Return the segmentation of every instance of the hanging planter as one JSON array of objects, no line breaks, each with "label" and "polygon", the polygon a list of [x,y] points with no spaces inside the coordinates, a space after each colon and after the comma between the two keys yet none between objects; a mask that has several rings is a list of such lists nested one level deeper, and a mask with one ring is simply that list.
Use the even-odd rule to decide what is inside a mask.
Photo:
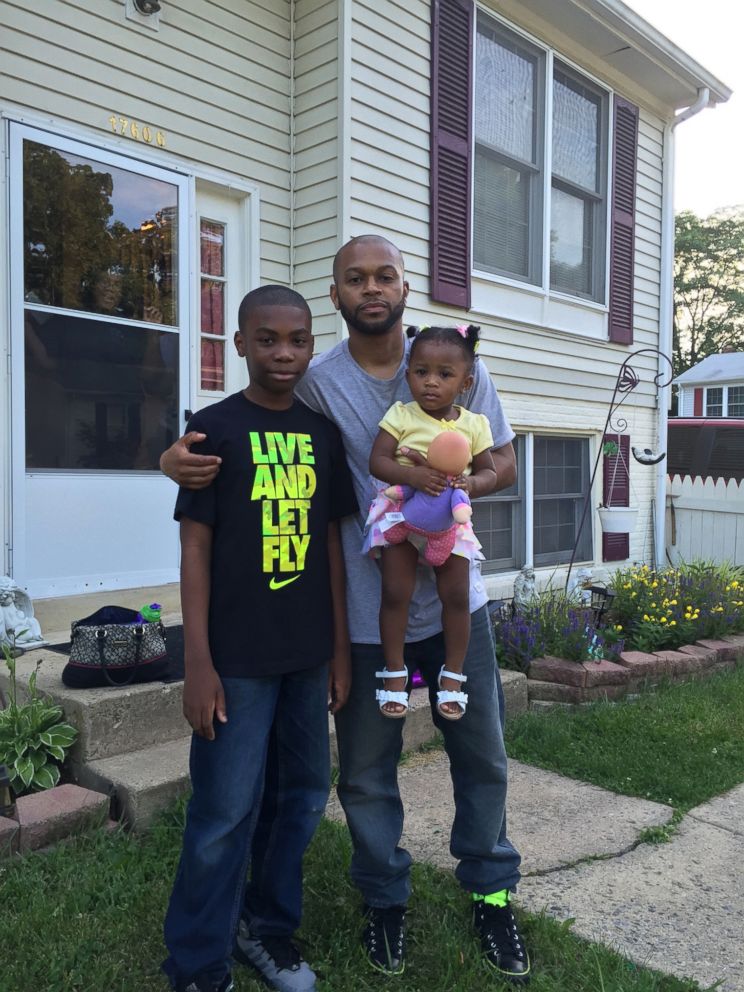
[{"label": "hanging planter", "polygon": [[618,533],[625,534],[634,532],[638,511],[638,507],[599,507],[598,510],[601,526],[604,533]]}]

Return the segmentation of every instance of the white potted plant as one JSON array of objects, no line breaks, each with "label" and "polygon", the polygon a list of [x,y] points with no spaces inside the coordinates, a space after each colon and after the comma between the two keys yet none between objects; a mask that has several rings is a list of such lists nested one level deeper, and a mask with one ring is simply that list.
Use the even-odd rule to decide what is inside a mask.
[{"label": "white potted plant", "polygon": [[599,505],[598,512],[603,533],[617,533],[624,534],[634,532],[638,511],[638,507],[622,506],[612,506],[612,496],[618,464],[622,460],[627,474],[628,469],[618,443],[613,440],[607,440],[602,447],[602,451],[605,456],[617,456],[613,468],[613,472],[609,488],[607,503]]}]

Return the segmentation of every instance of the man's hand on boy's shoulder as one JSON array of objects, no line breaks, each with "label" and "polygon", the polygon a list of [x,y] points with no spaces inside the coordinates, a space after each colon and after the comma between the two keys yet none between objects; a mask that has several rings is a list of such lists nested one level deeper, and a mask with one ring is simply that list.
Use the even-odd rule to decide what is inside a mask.
[{"label": "man's hand on boy's shoulder", "polygon": [[214,722],[215,718],[222,723],[227,723],[227,717],[224,690],[221,681],[211,662],[198,666],[191,671],[187,670],[184,682],[183,697],[183,713],[195,733],[210,741],[215,739]]},{"label": "man's hand on boy's shoulder", "polygon": [[329,710],[331,714],[337,713],[347,702],[351,686],[351,662],[348,651],[344,653],[337,653],[331,661],[329,667],[328,693],[329,699]]},{"label": "man's hand on boy's shoulder", "polygon": [[221,458],[216,455],[203,455],[191,452],[191,445],[206,440],[206,435],[196,431],[190,431],[171,445],[160,457],[160,468],[162,472],[181,486],[188,489],[199,490],[205,488],[215,480],[221,464]]}]

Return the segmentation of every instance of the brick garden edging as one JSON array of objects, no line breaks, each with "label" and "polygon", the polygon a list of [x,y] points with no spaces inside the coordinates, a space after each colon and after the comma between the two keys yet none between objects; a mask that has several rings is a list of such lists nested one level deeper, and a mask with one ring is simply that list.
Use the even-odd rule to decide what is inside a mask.
[{"label": "brick garden edging", "polygon": [[71,835],[111,824],[108,819],[110,800],[108,796],[73,784],[63,784],[48,790],[16,799],[16,818],[0,817],[0,858],[43,848]]},{"label": "brick garden edging", "polygon": [[529,705],[574,705],[602,700],[617,700],[658,684],[662,680],[681,681],[708,676],[718,671],[734,669],[739,661],[744,661],[744,635],[732,635],[718,640],[702,639],[691,645],[682,646],[676,650],[665,650],[649,654],[637,651],[623,651],[615,662],[605,661],[580,663],[549,656],[532,660],[527,671]]}]

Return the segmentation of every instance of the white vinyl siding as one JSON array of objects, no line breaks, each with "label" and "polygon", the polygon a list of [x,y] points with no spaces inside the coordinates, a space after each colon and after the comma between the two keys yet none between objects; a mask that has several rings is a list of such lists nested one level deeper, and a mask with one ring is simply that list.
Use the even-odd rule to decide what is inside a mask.
[{"label": "white vinyl siding", "polygon": [[[406,317],[411,323],[462,322],[463,311],[432,304],[429,295],[429,104],[430,4],[425,0],[361,0],[354,4],[352,63],[351,236],[373,229],[391,238],[403,250],[411,291]],[[466,317],[482,326],[481,355],[491,372],[515,431],[593,436],[591,455],[593,459],[619,366],[631,350],[658,345],[661,241],[662,120],[643,107],[640,111],[636,219],[635,343],[631,349],[568,331],[546,329],[544,323],[509,322],[498,316],[506,307],[488,313],[472,311]],[[632,445],[657,446],[653,378],[657,366],[654,356],[643,355],[634,364],[642,382],[626,403]],[[649,507],[655,484],[654,472],[631,464],[631,503]],[[650,511],[639,514],[637,532],[631,536],[630,559],[652,555]],[[581,69],[582,51],[563,49],[557,53]],[[601,533],[595,524],[595,560],[601,563]],[[607,88],[625,95],[614,79],[607,79]],[[540,40],[555,47],[553,38],[546,34]],[[596,63],[590,65],[591,73],[601,80]],[[597,480],[597,503],[601,497],[601,479]]]},{"label": "white vinyl siding", "polygon": [[[125,3],[112,0],[61,0],[34,6],[6,0],[0,3],[2,79],[2,109],[10,112],[27,108],[44,119],[76,126],[79,138],[95,143],[97,137],[120,144],[122,153],[135,156],[146,147],[142,141],[113,135],[108,117],[120,116],[165,135],[169,166],[174,158],[234,174],[259,186],[261,198],[261,281],[290,281],[290,3],[286,0],[222,0],[221,4],[164,2],[156,32],[125,18]],[[154,141],[147,150],[157,152]]]},{"label": "white vinyl siding", "polygon": [[308,299],[314,318],[315,350],[321,352],[336,342],[339,325],[329,295],[332,261],[339,244],[338,130],[339,126],[338,35],[338,1],[334,0],[319,4],[313,0],[296,0],[294,11],[294,227],[293,235],[294,249],[293,286]]}]

